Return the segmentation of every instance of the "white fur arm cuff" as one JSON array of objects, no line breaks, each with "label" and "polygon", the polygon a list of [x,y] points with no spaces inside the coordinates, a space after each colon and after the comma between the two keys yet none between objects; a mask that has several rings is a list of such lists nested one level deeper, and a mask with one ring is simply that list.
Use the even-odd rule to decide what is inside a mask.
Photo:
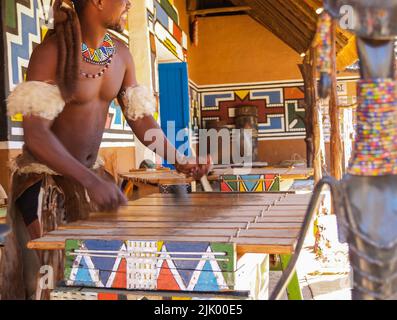
[{"label": "white fur arm cuff", "polygon": [[18,114],[39,116],[48,120],[53,120],[60,114],[65,106],[65,104],[58,86],[38,81],[28,81],[18,85],[9,96],[7,100],[7,105],[8,115],[11,116]]},{"label": "white fur arm cuff", "polygon": [[153,94],[149,90],[147,87],[141,85],[134,87],[130,87],[123,91],[121,95],[125,108],[125,117],[131,120],[136,120],[141,118],[147,115],[153,115],[156,110],[156,101]]}]

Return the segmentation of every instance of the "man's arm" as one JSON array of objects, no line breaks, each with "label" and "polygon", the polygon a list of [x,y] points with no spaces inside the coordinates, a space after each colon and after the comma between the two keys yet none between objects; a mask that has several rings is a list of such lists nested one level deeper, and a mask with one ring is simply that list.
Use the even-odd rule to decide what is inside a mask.
[{"label": "man's arm", "polygon": [[[101,209],[106,210],[116,209],[118,205],[124,201],[120,192],[109,183],[104,181],[73,157],[53,133],[51,129],[53,121],[36,115],[31,114],[24,116],[23,120],[24,138],[26,147],[33,155],[38,160],[60,174],[73,179],[82,185],[87,188],[90,198],[96,202]],[[27,73],[27,81],[38,81],[56,84],[57,52],[56,42],[50,39],[35,50],[31,57]],[[46,66],[44,69],[41,61],[46,61]]]},{"label": "man's arm", "polygon": [[[121,90],[118,99],[128,123],[132,129],[136,137],[147,147],[158,154],[162,158],[169,162],[175,161],[175,166],[177,170],[188,175],[190,175],[198,179],[208,172],[210,159],[206,159],[208,164],[203,165],[199,165],[196,158],[186,159],[183,155],[179,153],[167,138],[157,122],[151,115],[145,115],[136,119],[131,119],[126,111],[127,105],[125,98],[125,92],[127,88],[132,88],[138,86],[136,78],[134,62],[132,56],[127,49],[123,52],[126,63],[126,70]],[[156,134],[151,134],[147,135],[148,130]]]}]

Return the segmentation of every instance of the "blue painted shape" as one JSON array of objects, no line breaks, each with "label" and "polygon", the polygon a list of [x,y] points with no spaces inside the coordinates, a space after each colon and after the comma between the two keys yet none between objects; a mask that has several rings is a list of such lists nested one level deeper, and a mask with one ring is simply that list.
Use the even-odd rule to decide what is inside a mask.
[{"label": "blue painted shape", "polygon": [[168,30],[169,28],[169,20],[168,15],[167,13],[157,1],[154,1],[154,3],[156,11],[156,16],[158,21]]},{"label": "blue painted shape", "polygon": [[122,111],[120,106],[116,104],[115,100],[114,99],[109,107],[115,110],[114,115],[114,120],[113,120],[115,125],[121,125],[123,124],[122,119]]},{"label": "blue painted shape", "polygon": [[204,107],[218,107],[217,99],[223,99],[232,98],[234,94],[230,93],[228,94],[206,94],[204,97]]},{"label": "blue painted shape", "polygon": [[268,117],[268,122],[270,122],[270,125],[259,124],[258,129],[263,132],[275,130],[282,130],[283,128],[283,123],[284,119],[283,116],[279,116],[281,117]]},{"label": "blue painted shape", "polygon": [[[161,127],[166,134],[171,143],[174,144],[177,149],[186,155],[190,154],[188,129],[190,120],[189,91],[187,65],[186,63],[167,63],[159,65],[160,108]],[[165,163],[165,166],[173,168],[173,166]],[[182,150],[185,146],[187,150]]]},{"label": "blue painted shape", "polygon": [[244,181],[244,184],[249,192],[254,191],[256,184],[257,186],[258,181],[261,177],[261,175],[242,175],[240,179]]},{"label": "blue painted shape", "polygon": [[74,285],[85,284],[83,285],[91,286],[95,286],[95,283],[93,282],[90,274],[84,257],[83,257],[80,262],[79,266],[74,283]]},{"label": "blue painted shape", "polygon": [[207,261],[204,266],[201,272],[198,280],[196,285],[194,289],[197,291],[219,291],[220,289],[216,278],[213,270],[209,261]]},{"label": "blue painted shape", "polygon": [[254,98],[269,97],[269,103],[272,104],[283,104],[281,92],[279,91],[265,91],[263,92],[253,92],[252,95]]},{"label": "blue painted shape", "polygon": [[[105,286],[110,276],[115,263],[117,258],[92,257],[90,257],[96,269],[100,270],[99,278]],[[118,240],[113,241],[93,240],[86,240],[84,243],[86,248],[89,250],[114,251],[119,252],[121,248],[124,243],[123,241],[116,241]]]},{"label": "blue painted shape", "polygon": [[[169,242],[165,244],[168,252],[200,252],[205,253],[210,245],[210,243],[205,242],[189,243],[183,242],[185,243],[179,242]],[[197,267],[199,260],[194,261],[188,260],[173,260],[173,264],[174,263],[182,279],[186,286],[188,286],[193,274]],[[171,258],[177,257],[180,258],[195,258],[200,259],[203,255],[171,255]]]},{"label": "blue painted shape", "polygon": [[30,35],[40,35],[40,30],[38,30],[36,22],[38,18],[37,16],[38,2],[33,0],[33,8],[34,16],[32,17],[23,13],[16,19],[20,19],[21,29],[21,33],[18,37],[22,40],[22,44],[12,43],[10,44],[11,48],[12,72],[12,82],[15,86],[24,80],[19,78],[18,58],[28,61],[31,53],[29,49],[31,42],[29,38]]}]

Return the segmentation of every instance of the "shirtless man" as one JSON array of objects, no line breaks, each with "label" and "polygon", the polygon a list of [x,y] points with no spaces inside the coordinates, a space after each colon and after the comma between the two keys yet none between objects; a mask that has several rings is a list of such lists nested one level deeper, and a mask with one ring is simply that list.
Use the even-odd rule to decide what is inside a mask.
[{"label": "shirtless man", "polygon": [[[166,154],[177,155],[176,159],[182,159],[174,148],[167,140],[153,117],[155,101],[149,91],[137,83],[133,59],[127,47],[119,40],[107,37],[107,30],[123,31],[127,22],[127,13],[131,5],[128,0],[57,0],[54,6],[55,32],[47,37],[33,52],[27,73],[27,81],[17,87],[8,99],[8,111],[10,115],[22,112],[25,142],[24,151],[17,161],[10,201],[16,204],[9,215],[9,223],[13,229],[13,239],[6,243],[5,257],[0,263],[0,292],[4,298],[30,298],[34,293],[34,275],[39,264],[33,262],[32,253],[23,249],[27,241],[41,236],[44,231],[53,230],[59,223],[72,221],[84,216],[82,207],[86,191],[92,203],[102,210],[115,210],[126,201],[119,189],[103,171],[93,170],[101,142],[110,103],[117,97],[125,116],[136,137],[148,147],[155,141],[144,141],[145,132],[149,129],[158,129],[159,134],[156,138],[163,144],[165,152],[159,155],[167,160]],[[187,164],[184,159],[175,165],[178,171],[199,178],[208,172],[209,165],[199,165],[192,161]],[[96,57],[84,55],[84,48],[101,48],[104,55],[99,52]],[[26,268],[19,269],[21,255]]]}]

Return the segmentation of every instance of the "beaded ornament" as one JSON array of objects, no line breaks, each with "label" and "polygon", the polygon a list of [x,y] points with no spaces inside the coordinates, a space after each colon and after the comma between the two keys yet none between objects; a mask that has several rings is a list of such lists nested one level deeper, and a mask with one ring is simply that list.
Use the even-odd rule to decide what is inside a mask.
[{"label": "beaded ornament", "polygon": [[331,55],[332,53],[331,38],[331,31],[332,17],[328,13],[324,11],[319,18],[317,29],[317,35],[318,59],[317,63],[319,72],[329,74],[331,73],[331,63],[332,59]]},{"label": "beaded ornament", "polygon": [[357,135],[352,160],[348,169],[348,172],[353,175],[368,176],[379,176],[391,174],[397,174],[397,112],[396,89],[396,82],[391,79],[376,79],[372,80],[360,80],[358,87],[359,106],[357,110]]}]

